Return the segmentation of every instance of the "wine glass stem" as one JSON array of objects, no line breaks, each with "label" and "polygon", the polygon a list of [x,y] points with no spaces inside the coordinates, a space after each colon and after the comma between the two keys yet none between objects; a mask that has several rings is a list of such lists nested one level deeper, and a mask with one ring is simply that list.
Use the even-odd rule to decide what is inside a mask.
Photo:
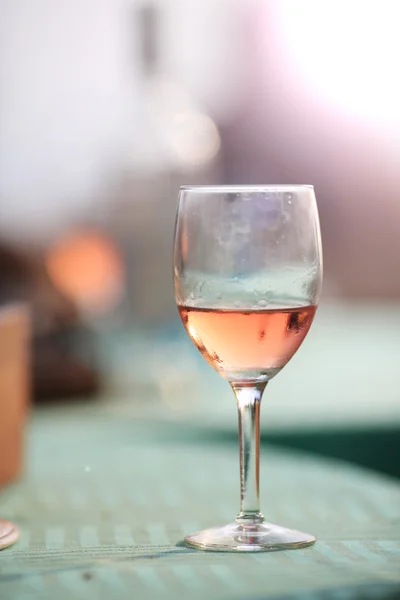
[{"label": "wine glass stem", "polygon": [[260,511],[259,500],[259,456],[260,428],[259,423],[261,399],[266,386],[266,382],[257,384],[249,384],[235,383],[231,384],[237,400],[238,410],[239,432],[240,466],[241,500],[241,506],[236,521],[241,524],[254,524],[262,522],[264,518]]}]

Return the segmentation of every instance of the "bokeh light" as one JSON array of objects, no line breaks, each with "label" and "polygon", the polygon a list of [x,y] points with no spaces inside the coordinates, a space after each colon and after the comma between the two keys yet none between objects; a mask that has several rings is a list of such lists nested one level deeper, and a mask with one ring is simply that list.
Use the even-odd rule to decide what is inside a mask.
[{"label": "bokeh light", "polygon": [[123,268],[117,251],[114,245],[108,237],[96,231],[88,230],[82,230],[65,236],[58,240],[48,251],[46,262],[47,269],[52,280],[57,287],[68,296],[74,300],[83,311],[92,312],[103,312],[112,308],[120,298],[123,290]]}]

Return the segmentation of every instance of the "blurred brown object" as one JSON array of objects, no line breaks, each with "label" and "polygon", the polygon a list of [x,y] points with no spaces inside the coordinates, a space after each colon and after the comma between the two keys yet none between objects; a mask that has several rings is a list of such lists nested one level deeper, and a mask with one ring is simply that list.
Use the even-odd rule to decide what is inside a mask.
[{"label": "blurred brown object", "polygon": [[28,249],[15,249],[0,243],[0,305],[10,302],[20,301],[29,303],[32,315],[32,328],[35,336],[45,335],[65,326],[78,321],[78,313],[74,303],[55,288],[47,273],[43,262],[39,253]]},{"label": "blurred brown object", "polygon": [[[91,332],[80,327],[73,327],[57,331],[50,335],[40,336],[33,340],[33,399],[39,401],[46,401],[57,400],[65,398],[69,399],[82,396],[90,396],[99,390],[100,386],[99,376],[93,365],[94,361],[93,356],[89,349]],[[78,355],[76,350],[79,346],[80,351],[85,346],[85,359]]]},{"label": "blurred brown object", "polygon": [[0,485],[7,483],[19,475],[22,465],[23,443],[23,432],[28,405],[30,384],[29,352],[29,311],[26,305],[16,305],[0,308]]},{"label": "blurred brown object", "polygon": [[44,262],[40,253],[30,249],[15,249],[0,243],[0,306],[12,302],[25,302],[30,308],[32,320],[32,386],[33,398],[37,400],[85,395],[95,393],[100,387],[99,375],[93,365],[93,356],[82,358],[91,336],[91,332],[85,328],[80,319],[78,311],[73,301],[56,288],[47,273]]}]

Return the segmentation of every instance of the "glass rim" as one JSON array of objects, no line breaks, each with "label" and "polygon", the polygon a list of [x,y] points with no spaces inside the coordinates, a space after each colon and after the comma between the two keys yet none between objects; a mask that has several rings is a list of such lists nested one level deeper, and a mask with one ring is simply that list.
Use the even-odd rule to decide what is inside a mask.
[{"label": "glass rim", "polygon": [[206,192],[217,193],[234,193],[270,191],[289,191],[305,189],[314,189],[314,186],[310,184],[260,184],[216,185],[203,185],[183,185],[179,187],[180,191]]}]

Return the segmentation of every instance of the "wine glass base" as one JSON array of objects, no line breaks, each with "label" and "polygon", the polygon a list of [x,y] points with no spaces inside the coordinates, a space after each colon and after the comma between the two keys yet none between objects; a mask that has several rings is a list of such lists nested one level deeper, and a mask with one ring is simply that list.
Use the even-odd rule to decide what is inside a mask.
[{"label": "wine glass base", "polygon": [[15,543],[19,538],[20,534],[18,528],[10,522],[0,519],[0,550],[5,548]]},{"label": "wine glass base", "polygon": [[190,546],[199,549],[211,551],[246,552],[272,551],[293,549],[306,547],[315,543],[316,539],[313,535],[290,529],[266,522],[242,525],[236,522],[233,522],[225,526],[212,528],[191,534],[185,537],[185,543]]}]

